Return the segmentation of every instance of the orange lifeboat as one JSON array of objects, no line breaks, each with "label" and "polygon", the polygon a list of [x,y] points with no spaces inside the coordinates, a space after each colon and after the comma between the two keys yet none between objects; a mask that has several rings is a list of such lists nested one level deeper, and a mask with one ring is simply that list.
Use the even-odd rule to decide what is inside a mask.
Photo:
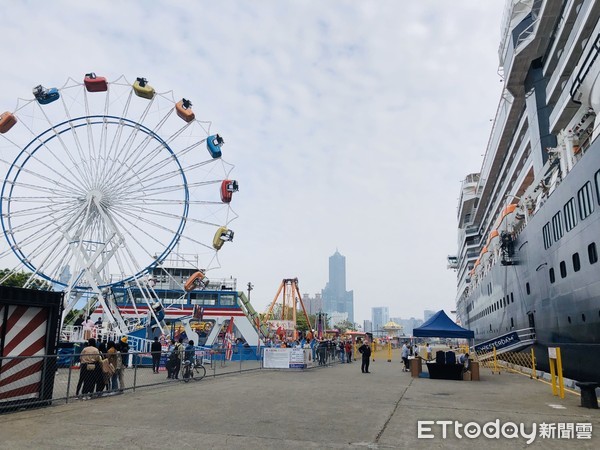
[{"label": "orange lifeboat", "polygon": [[184,98],[178,102],[177,102],[175,107],[178,116],[186,122],[190,122],[195,119],[195,115],[192,110],[192,104],[190,100]]},{"label": "orange lifeboat", "polygon": [[208,278],[205,275],[203,271],[198,271],[193,274],[189,278],[184,285],[184,290],[188,292],[193,290],[197,288],[201,288],[203,289],[207,287],[209,282]]},{"label": "orange lifeboat", "polygon": [[0,115],[0,133],[4,134],[5,133],[9,131],[17,122],[17,121],[16,117],[11,113],[9,112],[5,112]]}]

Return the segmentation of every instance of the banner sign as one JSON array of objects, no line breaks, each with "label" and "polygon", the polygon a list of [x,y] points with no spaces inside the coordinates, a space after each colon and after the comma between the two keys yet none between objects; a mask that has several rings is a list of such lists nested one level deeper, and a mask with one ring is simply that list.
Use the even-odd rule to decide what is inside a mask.
[{"label": "banner sign", "polygon": [[475,352],[489,352],[493,351],[494,346],[498,350],[515,344],[520,342],[520,338],[516,332],[512,332],[507,334],[482,343],[475,346]]},{"label": "banner sign", "polygon": [[283,369],[300,368],[302,369],[308,366],[310,350],[300,349],[302,348],[265,348],[263,356],[263,367],[266,368]]}]

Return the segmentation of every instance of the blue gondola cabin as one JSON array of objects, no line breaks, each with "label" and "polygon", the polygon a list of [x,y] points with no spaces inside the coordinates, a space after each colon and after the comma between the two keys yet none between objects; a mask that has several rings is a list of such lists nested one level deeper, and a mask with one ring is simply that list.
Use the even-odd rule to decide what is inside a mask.
[{"label": "blue gondola cabin", "polygon": [[223,138],[218,134],[214,135],[208,136],[207,143],[207,147],[210,154],[213,158],[218,158],[222,156],[221,147],[224,143]]},{"label": "blue gondola cabin", "polygon": [[36,99],[40,104],[45,105],[53,102],[59,99],[60,95],[58,89],[54,88],[47,89],[42,86],[43,85],[39,85],[33,88],[33,93]]}]

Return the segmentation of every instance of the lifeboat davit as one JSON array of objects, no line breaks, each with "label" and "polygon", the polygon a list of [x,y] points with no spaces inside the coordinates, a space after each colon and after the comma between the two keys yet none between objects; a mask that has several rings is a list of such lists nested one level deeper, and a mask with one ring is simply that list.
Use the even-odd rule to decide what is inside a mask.
[{"label": "lifeboat davit", "polygon": [[85,75],[84,82],[85,87],[88,92],[102,92],[107,91],[108,87],[106,77],[99,77],[93,72],[92,72]]},{"label": "lifeboat davit", "polygon": [[134,83],[133,86],[134,91],[137,96],[148,99],[152,99],[154,97],[155,91],[153,87],[149,85],[146,79],[142,77],[138,77]]},{"label": "lifeboat davit", "polygon": [[202,271],[198,271],[193,274],[189,278],[184,285],[184,290],[188,292],[198,288],[205,289],[208,285],[209,281],[204,272]]},{"label": "lifeboat davit", "polygon": [[11,113],[9,112],[5,112],[0,115],[0,133],[4,134],[5,133],[9,131],[17,122],[17,121],[16,117]]},{"label": "lifeboat davit", "polygon": [[195,115],[192,110],[192,104],[190,100],[184,98],[176,103],[175,108],[178,116],[186,122],[190,122],[195,119]]},{"label": "lifeboat davit", "polygon": [[223,225],[222,227],[219,227],[213,238],[213,246],[216,250],[220,250],[223,245],[225,241],[232,241],[234,236],[234,232]]},{"label": "lifeboat davit", "polygon": [[237,180],[229,180],[227,179],[222,181],[220,191],[222,203],[231,203],[233,193],[239,191],[239,186]]}]

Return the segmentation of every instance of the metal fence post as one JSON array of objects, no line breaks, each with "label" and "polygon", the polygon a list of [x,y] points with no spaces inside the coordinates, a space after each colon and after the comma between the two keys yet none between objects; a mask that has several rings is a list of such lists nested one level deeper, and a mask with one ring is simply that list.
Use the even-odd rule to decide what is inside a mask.
[{"label": "metal fence post", "polygon": [[133,353],[131,354],[133,361],[134,374],[133,387],[132,389],[134,393],[135,392],[137,379],[137,367],[138,365],[136,359],[135,361],[135,356]]},{"label": "metal fence post", "polygon": [[66,403],[70,402],[69,401],[71,380],[72,372],[72,364],[69,364],[68,377],[67,381],[66,394]]}]

